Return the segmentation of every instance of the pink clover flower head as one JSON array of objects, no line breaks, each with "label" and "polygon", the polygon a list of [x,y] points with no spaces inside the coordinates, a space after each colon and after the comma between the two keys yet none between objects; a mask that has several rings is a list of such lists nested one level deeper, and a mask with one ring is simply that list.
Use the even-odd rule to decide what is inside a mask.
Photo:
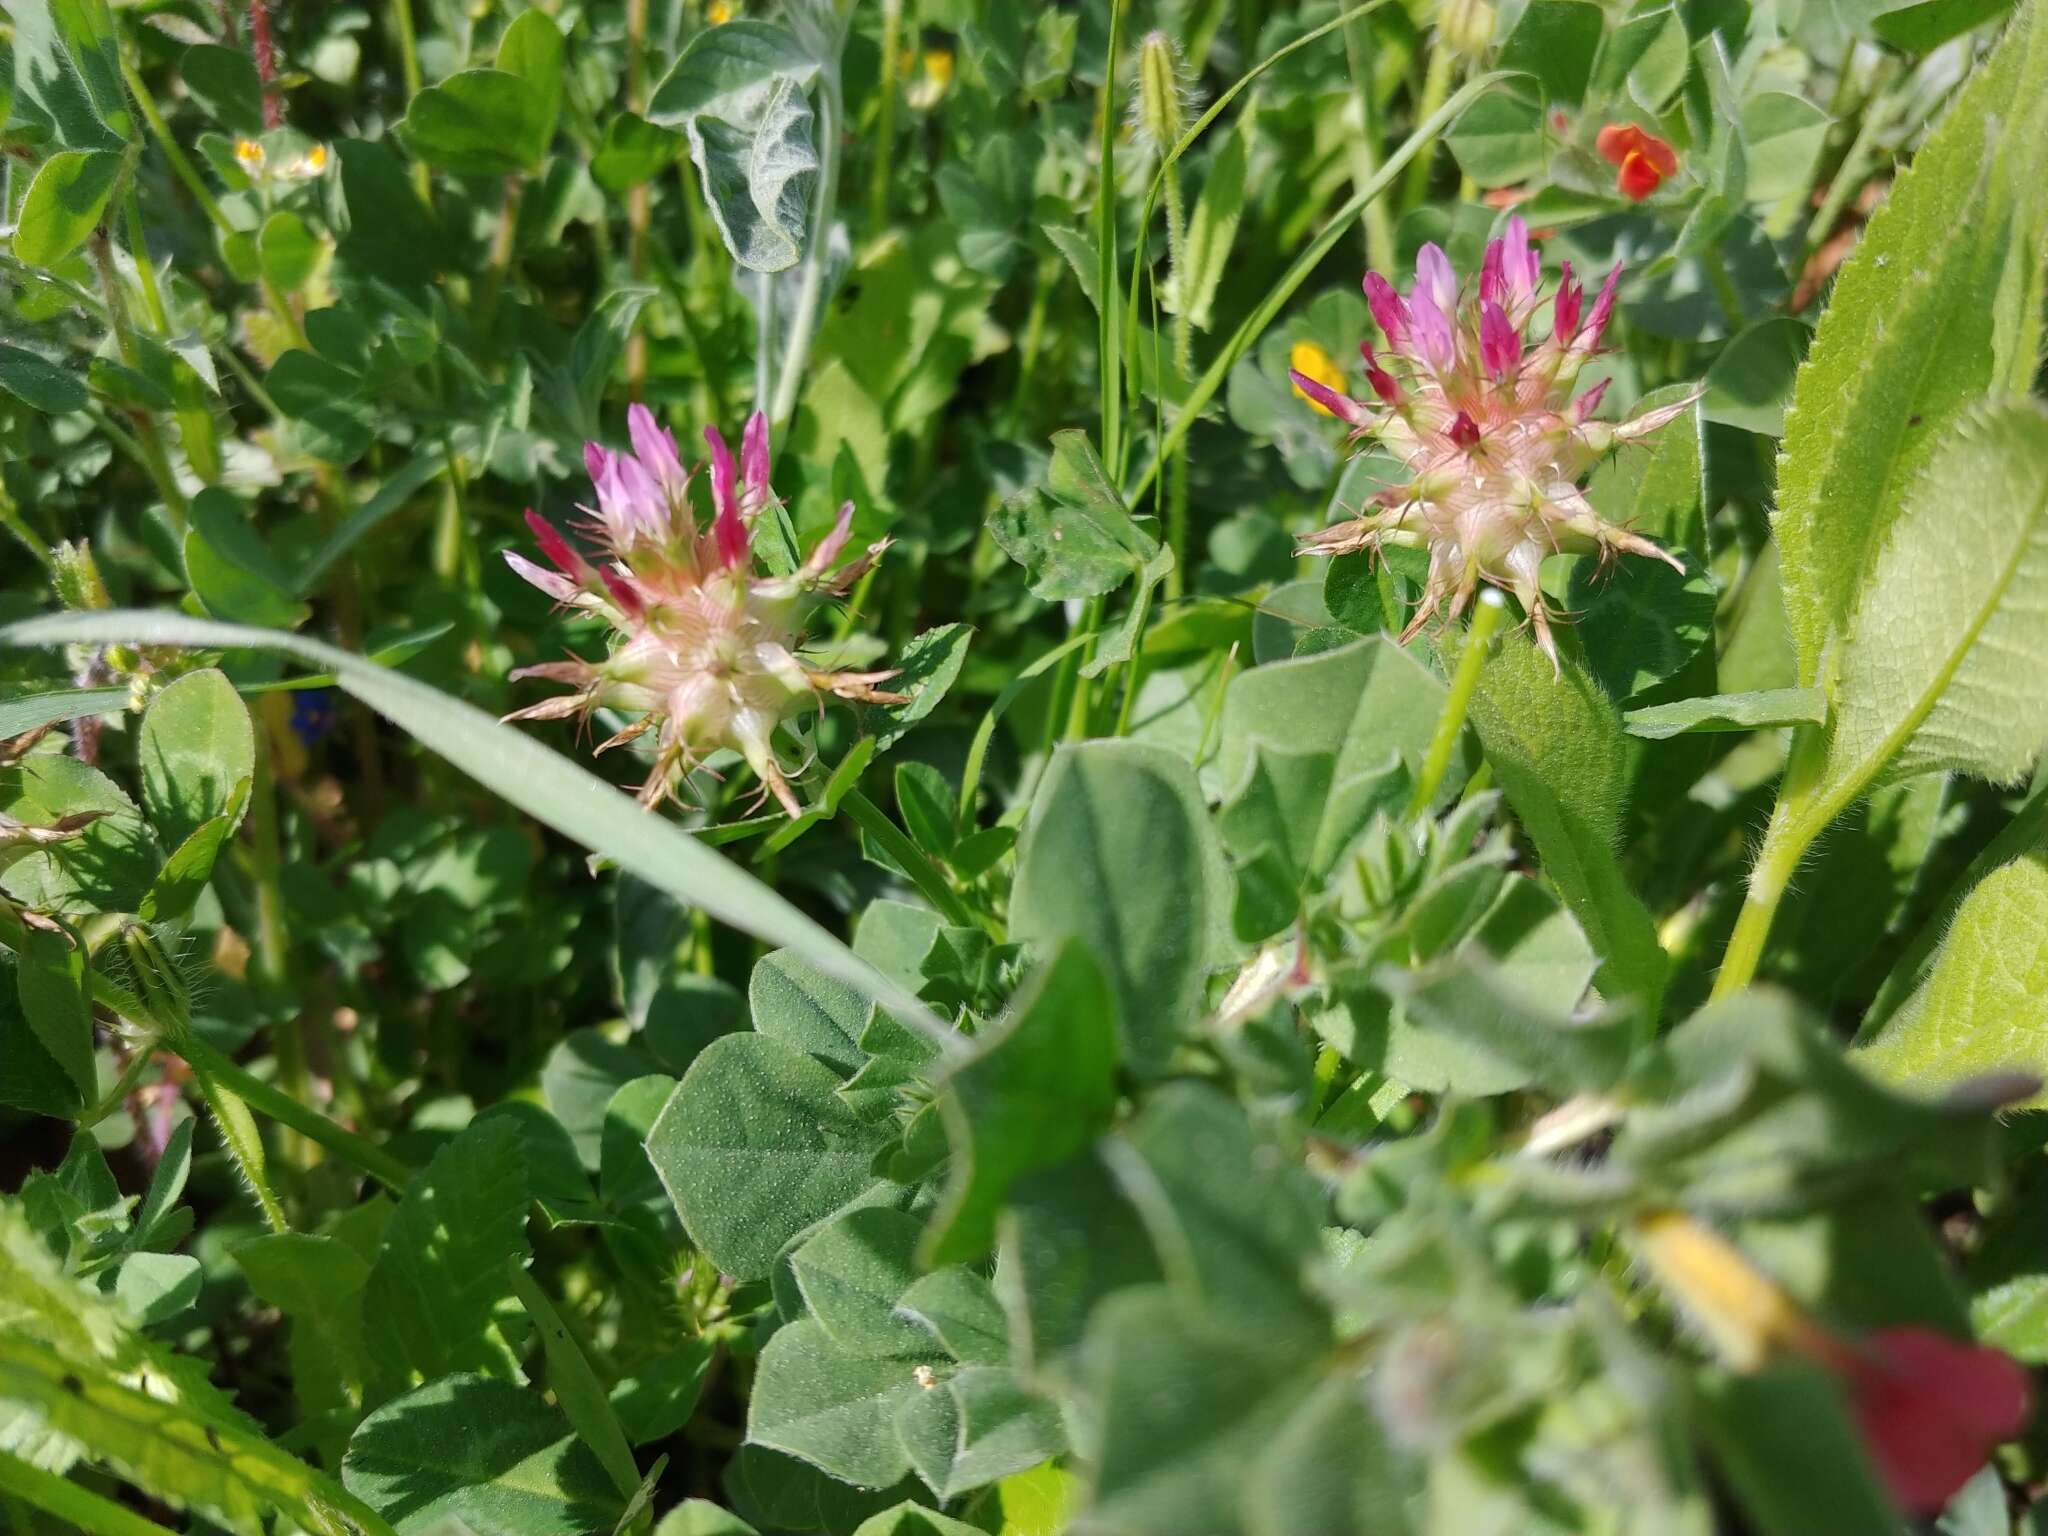
[{"label": "pink clover flower head", "polygon": [[1635,554],[1683,565],[1658,544],[1600,518],[1579,487],[1596,462],[1619,445],[1643,439],[1693,406],[1698,392],[1616,424],[1592,421],[1605,381],[1573,398],[1580,371],[1597,352],[1615,304],[1620,267],[1610,271],[1591,305],[1567,263],[1543,325],[1540,319],[1541,258],[1521,217],[1511,216],[1501,237],[1488,244],[1474,293],[1462,292],[1447,255],[1434,244],[1423,245],[1405,298],[1379,273],[1367,273],[1363,289],[1386,350],[1363,349],[1374,400],[1362,403],[1330,388],[1295,381],[1318,404],[1406,465],[1408,482],[1375,493],[1360,515],[1306,538],[1304,551],[1334,555],[1395,545],[1428,551],[1430,564],[1424,597],[1404,642],[1440,611],[1455,619],[1485,582],[1512,592],[1526,610],[1538,644],[1557,666],[1552,614],[1538,584],[1541,565],[1552,553]]},{"label": "pink clover flower head", "polygon": [[843,505],[835,526],[793,573],[773,578],[756,569],[752,524],[771,503],[767,421],[757,411],[744,432],[739,463],[715,428],[704,431],[710,457],[708,521],[692,497],[693,470],[683,464],[674,437],[637,403],[628,411],[630,454],[587,443],[585,457],[597,504],[578,527],[588,552],[531,509],[525,516],[546,566],[508,550],[506,560],[517,574],[562,605],[603,618],[613,632],[607,656],[599,663],[573,658],[524,667],[511,675],[564,683],[573,691],[512,712],[506,719],[584,718],[603,705],[639,716],[597,751],[654,733],[656,762],[638,797],[650,807],[674,792],[682,774],[719,749],[736,751],[792,817],[802,810],[778,758],[775,737],[782,722],[828,695],[873,703],[903,703],[903,696],[878,689],[896,673],[821,671],[801,657],[805,612],[817,599],[843,593],[883,552],[883,540],[849,563],[839,563],[851,535],[853,504]]}]

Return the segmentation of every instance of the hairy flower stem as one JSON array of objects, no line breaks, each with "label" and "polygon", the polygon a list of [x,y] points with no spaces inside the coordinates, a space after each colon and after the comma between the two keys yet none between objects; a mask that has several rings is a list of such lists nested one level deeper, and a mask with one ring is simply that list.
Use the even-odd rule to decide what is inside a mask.
[{"label": "hairy flower stem", "polygon": [[213,1074],[212,1070],[187,1059],[223,1143],[257,1203],[272,1233],[288,1232],[291,1228],[270,1182],[260,1132],[245,1100]]},{"label": "hairy flower stem", "polygon": [[1819,727],[1801,726],[1795,732],[1780,793],[1750,875],[1748,893],[1733,930],[1711,996],[1717,1000],[1743,990],[1755,976],[1780,902],[1807,850],[1834,813],[1814,814],[1814,785],[1825,758],[1825,741]]},{"label": "hairy flower stem", "polygon": [[[1375,49],[1369,18],[1353,17],[1342,29],[1358,118],[1355,132],[1349,136],[1354,183],[1359,189],[1370,185],[1377,172],[1380,143],[1380,122],[1374,95],[1373,60]],[[1397,264],[1392,220],[1384,203],[1376,200],[1368,202],[1360,212],[1366,243],[1368,267],[1389,271]]]},{"label": "hairy flower stem", "polygon": [[1497,589],[1488,588],[1479,595],[1446,702],[1407,809],[1411,819],[1425,814],[1438,793],[1456,747],[1494,634],[1505,608],[1505,599]]},{"label": "hairy flower stem", "polygon": [[[625,0],[625,39],[628,107],[635,113],[645,113],[644,47],[647,24],[648,0]],[[628,270],[635,284],[644,280],[648,262],[648,236],[651,223],[651,180],[642,180],[628,189],[625,199],[628,230]],[[642,397],[647,369],[647,347],[644,329],[635,326],[627,341],[625,360],[628,396],[636,401]]]},{"label": "hairy flower stem", "polygon": [[[1440,110],[1447,99],[1458,57],[1456,50],[1439,34],[1431,46],[1421,95],[1415,114],[1418,123],[1426,122]],[[1400,203],[1404,212],[1419,206],[1427,193],[1433,167],[1436,137],[1433,133],[1422,145],[1409,165]]]},{"label": "hairy flower stem", "polygon": [[246,1071],[209,1043],[189,1031],[167,1044],[198,1073],[222,1086],[250,1108],[295,1131],[393,1191],[403,1193],[412,1171],[392,1155]]}]

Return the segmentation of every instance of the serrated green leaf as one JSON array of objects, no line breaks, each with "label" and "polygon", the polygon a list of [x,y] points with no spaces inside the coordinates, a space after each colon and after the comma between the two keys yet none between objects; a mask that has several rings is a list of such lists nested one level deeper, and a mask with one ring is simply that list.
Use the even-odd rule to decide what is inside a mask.
[{"label": "serrated green leaf", "polygon": [[1820,682],[1831,641],[1847,626],[1875,557],[1906,495],[1954,419],[1999,383],[1994,332],[1997,293],[2009,264],[2031,260],[2048,204],[2048,34],[2036,7],[2019,11],[2001,43],[1973,74],[1871,220],[1836,283],[1795,388],[1785,427],[1772,529],[1783,555],[1781,576],[1802,686]]},{"label": "serrated green leaf", "polygon": [[508,1270],[529,1256],[524,1228],[531,1191],[517,1128],[502,1120],[479,1120],[455,1138],[413,1180],[388,1227],[364,1288],[365,1317],[374,1317],[398,1368],[429,1380],[464,1368],[510,1375],[516,1367],[492,1315],[510,1293]]},{"label": "serrated green leaf", "polygon": [[385,1513],[401,1536],[438,1531],[454,1525],[482,1536],[582,1536],[614,1527],[624,1504],[594,1455],[575,1436],[563,1416],[532,1391],[478,1375],[452,1375],[431,1382],[387,1404],[365,1419],[351,1440],[341,1474],[350,1491]]},{"label": "serrated green leaf", "polygon": [[1011,497],[990,519],[988,529],[999,545],[1030,573],[1032,593],[1048,601],[1104,595],[1145,570],[1161,552],[1160,541],[1133,519],[1085,432],[1071,428],[1055,434],[1046,486]]}]

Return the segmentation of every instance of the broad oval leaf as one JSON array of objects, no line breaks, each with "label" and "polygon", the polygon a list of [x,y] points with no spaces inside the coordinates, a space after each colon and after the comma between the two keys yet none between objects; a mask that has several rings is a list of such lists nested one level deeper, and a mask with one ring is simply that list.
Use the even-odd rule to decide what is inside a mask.
[{"label": "broad oval leaf", "polygon": [[[2015,1071],[2048,1078],[2048,853],[2037,850],[1992,872],[1962,901],[1924,985],[1880,1033],[1856,1052],[1856,1060],[1881,1077],[1913,1087],[1946,1088],[1974,1076]],[[2045,1101],[2038,1092],[2027,1102],[2037,1107]]]},{"label": "broad oval leaf", "polygon": [[1868,582],[1842,657],[1832,739],[1814,816],[1822,826],[1881,775],[1891,778],[1947,769],[2008,783],[2029,769],[2048,740],[2048,702],[2039,685],[2048,660],[2048,412],[2033,404],[2013,403],[1968,417],[1949,432],[1909,497]]},{"label": "broad oval leaf", "polygon": [[794,265],[804,250],[809,198],[820,167],[813,141],[814,113],[803,92],[818,72],[817,62],[783,28],[741,19],[700,31],[656,90],[647,115],[653,124],[684,130],[708,201],[729,252],[739,264],[757,272],[778,272]]},{"label": "broad oval leaf", "polygon": [[1203,1015],[1208,972],[1224,958],[1230,894],[1222,853],[1193,773],[1184,760],[1162,749],[1127,741],[1096,741],[1060,749],[1047,770],[1020,842],[1011,911],[1011,936],[1050,955],[1069,937],[1083,940],[1103,963],[1120,1007],[1125,1059],[1139,1072],[1162,1071],[1178,1041]]},{"label": "broad oval leaf", "polygon": [[83,244],[101,218],[121,167],[121,155],[105,150],[68,150],[52,156],[38,169],[23,201],[13,237],[13,253],[30,266],[52,267]]},{"label": "broad oval leaf", "polygon": [[1892,187],[1840,275],[1797,381],[1785,423],[1772,530],[1782,552],[1782,581],[1801,685],[1819,682],[1830,640],[1846,626],[1872,561],[1908,487],[1946,426],[1995,384],[1997,295],[2009,263],[2031,260],[2048,207],[2042,124],[2048,113],[2048,24],[2030,7],[2024,10]]}]

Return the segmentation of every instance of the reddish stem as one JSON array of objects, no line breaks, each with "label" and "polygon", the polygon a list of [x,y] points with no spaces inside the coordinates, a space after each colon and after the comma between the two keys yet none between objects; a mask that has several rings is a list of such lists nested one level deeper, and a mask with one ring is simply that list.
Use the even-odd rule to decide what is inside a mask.
[{"label": "reddish stem", "polygon": [[276,129],[283,125],[283,111],[281,99],[275,87],[277,69],[267,0],[249,0],[252,53],[261,85],[264,121],[267,129]]}]

